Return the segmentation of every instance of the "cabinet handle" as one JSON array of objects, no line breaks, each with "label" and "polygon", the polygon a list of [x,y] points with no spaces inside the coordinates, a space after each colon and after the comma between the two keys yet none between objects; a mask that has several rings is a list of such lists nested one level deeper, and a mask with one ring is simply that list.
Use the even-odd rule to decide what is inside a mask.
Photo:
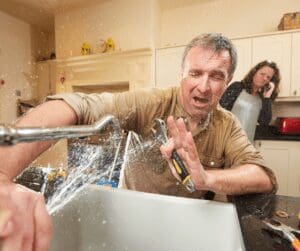
[{"label": "cabinet handle", "polygon": [[260,147],[261,147],[262,144],[260,140],[258,143],[259,148]]},{"label": "cabinet handle", "polygon": [[296,96],[297,94],[297,90],[294,90],[293,95]]}]

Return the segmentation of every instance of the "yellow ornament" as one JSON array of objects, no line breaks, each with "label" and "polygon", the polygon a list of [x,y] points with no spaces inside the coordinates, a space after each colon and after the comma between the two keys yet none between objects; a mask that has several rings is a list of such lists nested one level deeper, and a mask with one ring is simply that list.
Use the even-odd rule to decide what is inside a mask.
[{"label": "yellow ornament", "polygon": [[91,50],[90,45],[86,42],[84,42],[81,47],[81,55],[90,55],[91,54]]},{"label": "yellow ornament", "polygon": [[113,40],[111,39],[113,38],[108,38],[106,42],[106,51],[109,52],[115,51],[115,44]]}]

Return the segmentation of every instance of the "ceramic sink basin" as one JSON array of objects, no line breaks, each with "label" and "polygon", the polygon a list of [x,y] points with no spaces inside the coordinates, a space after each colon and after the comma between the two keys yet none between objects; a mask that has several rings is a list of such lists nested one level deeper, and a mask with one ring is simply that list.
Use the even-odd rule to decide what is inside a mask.
[{"label": "ceramic sink basin", "polygon": [[72,200],[52,216],[54,229],[51,251],[70,251],[109,250],[148,251],[181,250],[185,251],[190,250],[219,250],[226,251],[245,250],[235,206],[229,203],[224,203],[195,199],[160,195],[117,189],[110,189],[95,185],[89,185]]}]

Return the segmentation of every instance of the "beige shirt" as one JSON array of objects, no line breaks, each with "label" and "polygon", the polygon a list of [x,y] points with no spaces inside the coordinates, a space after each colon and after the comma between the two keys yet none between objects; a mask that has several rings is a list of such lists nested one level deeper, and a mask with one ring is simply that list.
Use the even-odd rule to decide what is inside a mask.
[{"label": "beige shirt", "polygon": [[[93,94],[73,93],[56,95],[48,97],[48,99],[62,99],[70,105],[75,111],[78,117],[78,124],[91,124],[98,120],[105,115],[110,114],[116,116],[119,120],[122,128],[127,131],[132,130],[141,135],[143,139],[153,141],[151,129],[154,125],[154,119],[157,118],[165,119],[172,114],[175,118],[186,115],[178,101],[177,96],[179,90],[178,86],[165,89],[155,89],[139,90],[115,94],[104,93],[102,94]],[[270,178],[274,187],[273,192],[277,191],[277,185],[274,173],[265,165],[262,157],[255,147],[249,142],[247,137],[241,130],[240,124],[230,112],[218,106],[211,114],[208,126],[203,130],[201,125],[192,132],[198,151],[199,157],[205,169],[221,169],[232,168],[244,164],[255,164],[261,166],[266,172]],[[120,187],[141,191],[162,194],[190,197],[201,198],[206,191],[197,191],[192,193],[188,192],[184,186],[178,182],[172,174],[168,166],[167,162],[163,159],[159,150],[159,143],[156,143],[142,153],[134,156],[123,170],[120,179]]]}]

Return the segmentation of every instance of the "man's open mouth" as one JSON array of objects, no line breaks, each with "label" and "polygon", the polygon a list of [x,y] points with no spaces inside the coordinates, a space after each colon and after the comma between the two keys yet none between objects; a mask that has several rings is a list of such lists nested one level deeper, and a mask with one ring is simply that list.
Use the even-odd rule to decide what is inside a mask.
[{"label": "man's open mouth", "polygon": [[204,98],[194,97],[193,98],[196,104],[204,104],[209,103],[210,100],[208,98]]}]

